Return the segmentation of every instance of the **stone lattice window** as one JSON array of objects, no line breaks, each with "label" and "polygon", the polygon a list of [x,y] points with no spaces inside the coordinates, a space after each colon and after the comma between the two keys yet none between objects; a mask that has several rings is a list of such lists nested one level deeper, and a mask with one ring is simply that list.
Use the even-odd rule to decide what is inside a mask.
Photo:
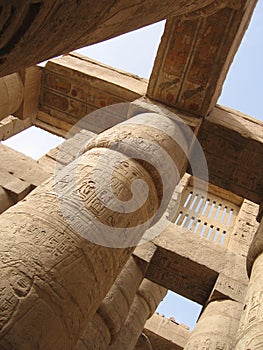
[{"label": "stone lattice window", "polygon": [[177,213],[172,221],[176,224],[190,231],[199,236],[207,239],[222,246],[227,246],[230,234],[233,230],[236,218],[243,200],[242,198],[222,189],[210,184],[209,184],[207,196],[205,196],[201,188],[199,189],[193,186],[193,181],[191,177],[188,184],[184,189],[182,193],[181,203]]}]

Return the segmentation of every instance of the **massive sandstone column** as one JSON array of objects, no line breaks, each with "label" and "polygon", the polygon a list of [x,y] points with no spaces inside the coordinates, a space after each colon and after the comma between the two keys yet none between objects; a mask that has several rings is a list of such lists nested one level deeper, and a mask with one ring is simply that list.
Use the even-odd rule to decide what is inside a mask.
[{"label": "massive sandstone column", "polygon": [[135,346],[134,350],[153,350],[153,348],[149,339],[146,334],[142,333],[138,339],[137,343],[136,344],[136,348]]},{"label": "massive sandstone column", "polygon": [[216,349],[229,350],[233,349],[234,344],[239,321],[242,308],[242,304],[238,302],[229,299],[212,301],[205,307],[205,308],[184,349],[185,350],[212,350]]},{"label": "massive sandstone column", "polygon": [[98,309],[92,320],[91,320],[81,336],[74,350],[88,350],[95,349],[100,350],[107,349],[112,339],[121,329],[125,321],[136,293],[144,277],[144,272],[142,266],[134,256],[131,256],[127,263],[116,280],[114,284]]},{"label": "massive sandstone column", "polygon": [[0,121],[6,117],[16,112],[19,108],[23,100],[23,83],[18,73],[14,73],[1,78],[0,79]]},{"label": "massive sandstone column", "polygon": [[146,279],[144,279],[136,295],[132,304],[131,309],[125,322],[121,330],[112,343],[108,348],[110,350],[133,350],[142,332],[147,319],[149,319],[155,311],[160,302],[161,302],[167,293],[167,289],[156,284]]},{"label": "massive sandstone column", "polygon": [[248,253],[247,262],[247,266],[250,279],[248,287],[238,332],[237,337],[236,350],[259,350],[263,348],[263,223],[262,220],[255,235]]},{"label": "massive sandstone column", "polygon": [[[41,349],[58,350],[72,349],[131,254],[133,249],[146,229],[155,223],[163,213],[171,197],[175,184],[179,179],[178,174],[185,166],[185,155],[175,141],[179,138],[181,143],[185,140],[178,126],[164,116],[148,117],[138,116],[98,136],[83,155],[56,175],[55,179],[51,179],[41,185],[22,201],[1,215],[0,220],[0,346],[2,350],[10,349],[29,350]],[[165,158],[164,153],[169,154],[178,169],[178,173]],[[158,124],[158,130],[152,126],[153,119]],[[158,174],[160,169],[164,174]]]}]

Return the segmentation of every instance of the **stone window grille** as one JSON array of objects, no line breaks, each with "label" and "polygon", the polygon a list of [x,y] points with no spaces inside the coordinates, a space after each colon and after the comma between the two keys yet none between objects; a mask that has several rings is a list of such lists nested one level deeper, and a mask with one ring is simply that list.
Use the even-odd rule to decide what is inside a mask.
[{"label": "stone window grille", "polygon": [[188,183],[183,189],[179,208],[176,214],[172,220],[175,224],[199,236],[211,241],[224,247],[228,245],[229,238],[233,230],[237,216],[239,212],[243,200],[242,198],[231,193],[216,186],[209,184],[208,188],[208,192],[206,196],[202,192],[201,188],[193,188],[193,180],[190,176]]}]

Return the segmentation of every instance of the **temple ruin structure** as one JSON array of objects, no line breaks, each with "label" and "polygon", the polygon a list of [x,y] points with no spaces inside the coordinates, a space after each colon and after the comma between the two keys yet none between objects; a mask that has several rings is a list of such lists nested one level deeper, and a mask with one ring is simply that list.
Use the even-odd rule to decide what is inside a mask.
[{"label": "temple ruin structure", "polygon": [[[0,143],[0,350],[263,350],[263,175],[263,124],[254,118],[217,104],[225,78],[253,14],[257,0],[141,0],[96,0],[31,0],[0,2],[0,139],[5,140],[34,125],[66,140],[37,161]],[[78,48],[109,39],[164,19],[166,24],[149,81],[106,65],[74,52]],[[170,290],[202,305],[202,311],[194,330],[156,313],[156,308]],[[46,59],[45,66],[37,65]]]}]

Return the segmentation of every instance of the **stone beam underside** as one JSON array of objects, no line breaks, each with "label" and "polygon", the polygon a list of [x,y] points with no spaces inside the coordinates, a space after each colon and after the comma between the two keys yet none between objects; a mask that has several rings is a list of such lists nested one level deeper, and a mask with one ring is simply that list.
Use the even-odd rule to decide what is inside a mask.
[{"label": "stone beam underside", "polygon": [[0,75],[3,76],[48,59],[81,47],[105,40],[136,29],[161,20],[173,15],[179,15],[191,12],[213,3],[213,0],[201,0],[195,1],[181,0],[110,0],[106,1],[102,0],[93,1],[81,0],[75,1],[52,0],[44,2],[39,0],[31,0],[19,1],[11,0],[5,3],[4,9],[0,15],[1,40],[0,51]]},{"label": "stone beam underside", "polygon": [[51,131],[62,135],[67,133],[75,124],[88,115],[85,119],[85,125],[80,126],[93,132],[98,133],[121,122],[126,114],[122,109],[118,110],[114,109],[114,114],[100,112],[99,116],[92,116],[90,113],[98,109],[114,104],[132,101],[145,94],[147,86],[146,80],[125,72],[104,65],[104,64],[91,60],[84,56],[73,53],[72,54],[48,61],[47,65],[43,70],[43,75],[40,96],[40,101],[39,110],[37,116],[36,125]]},{"label": "stone beam underside", "polygon": [[[181,110],[203,116],[207,115],[215,105],[221,91],[227,72],[247,27],[257,0],[250,1],[232,1],[227,4],[223,1],[217,3],[217,8],[209,6],[188,16],[176,17],[167,20],[165,31],[160,45],[151,77],[147,93],[148,97],[159,101],[167,105],[175,107]],[[220,8],[219,4],[228,6],[216,12]]]},{"label": "stone beam underside", "polygon": [[[186,344],[189,337],[191,333],[187,327],[183,325],[176,323],[173,319],[168,319],[158,314],[154,314],[146,323],[144,329],[144,333],[149,339],[152,346],[154,350],[182,350]],[[137,350],[137,347],[134,349]]]},{"label": "stone beam underside", "polygon": [[[154,243],[157,247],[146,274],[146,278],[164,287],[193,301],[203,305],[209,300],[212,292],[215,292],[214,288],[218,279],[224,278],[227,282],[229,286],[229,291],[236,290],[238,291],[236,296],[231,294],[231,298],[239,300],[244,297],[247,282],[245,258],[229,251],[208,241],[204,238],[200,238],[189,231],[184,231],[177,225],[171,224],[161,235],[154,240]],[[224,295],[230,295],[230,292],[224,291]]]},{"label": "stone beam underside", "polygon": [[14,116],[11,115],[7,117],[0,121],[0,141],[2,141],[6,140],[11,137],[28,128],[32,126],[34,123],[32,118],[20,119]]},{"label": "stone beam underside", "polygon": [[[41,87],[40,104],[35,124],[40,127],[63,136],[78,122],[87,115],[85,119],[85,124],[80,126],[95,133],[99,133],[108,128],[123,121],[126,117],[126,111],[122,109],[113,109],[111,113],[91,114],[94,111],[113,104],[132,101],[145,94],[147,87],[147,81],[138,77],[91,60],[83,56],[72,53],[66,56],[49,61],[43,71],[43,78]],[[262,150],[263,136],[263,124],[241,113],[217,105],[203,121],[199,130],[198,137],[207,159],[209,174],[209,181],[213,184],[259,204],[263,194],[263,182],[262,178],[263,166],[263,154]],[[198,169],[198,160],[193,149],[192,162]],[[181,111],[178,116],[183,116]],[[190,174],[191,169],[187,169]]]},{"label": "stone beam underside", "polygon": [[[244,198],[246,198],[258,204],[262,201],[263,193],[263,180],[262,176],[263,170],[263,123],[236,111],[228,109],[224,107],[217,106],[203,122],[198,134],[198,139],[204,151],[208,166],[209,174],[209,182],[234,193]],[[199,164],[195,152],[195,148],[193,148],[192,159],[191,164],[198,169]],[[190,167],[187,171],[191,173]]]}]

